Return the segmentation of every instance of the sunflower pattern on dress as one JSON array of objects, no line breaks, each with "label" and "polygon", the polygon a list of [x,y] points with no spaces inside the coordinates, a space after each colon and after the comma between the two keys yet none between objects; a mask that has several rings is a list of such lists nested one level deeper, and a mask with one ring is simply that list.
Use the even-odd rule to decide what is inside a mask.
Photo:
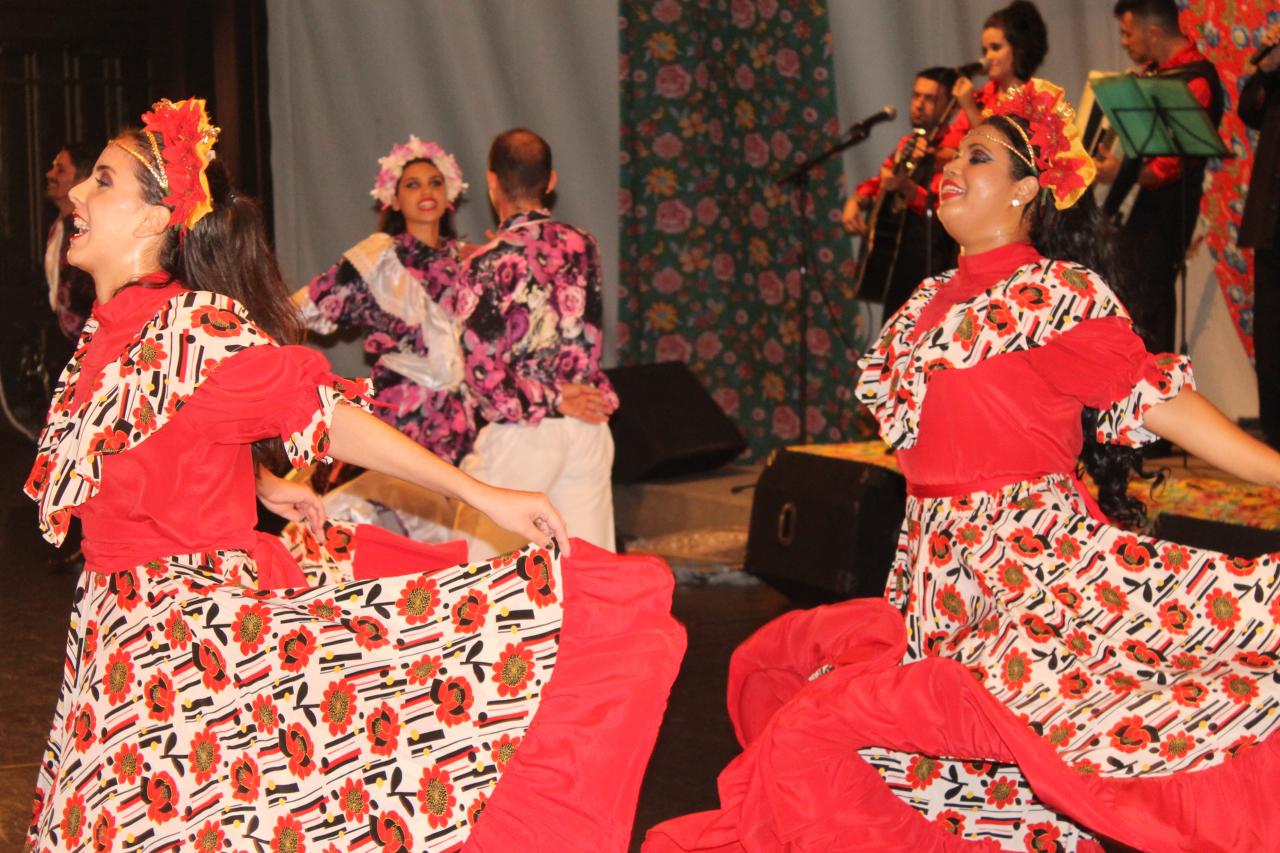
[{"label": "sunflower pattern on dress", "polygon": [[[327,584],[303,589],[256,589],[254,559],[242,549],[171,555],[115,572],[85,571],[77,585],[61,690],[48,747],[41,763],[29,847],[36,850],[220,849],[323,850],[456,850],[465,841],[528,728],[556,662],[563,603],[559,553],[532,546],[488,561],[429,573]],[[158,414],[172,415],[224,359],[248,346],[271,344],[233,301],[209,293],[186,292],[168,302],[105,372],[92,400],[77,414],[70,406],[93,325],[64,375],[28,486],[46,522],[95,494],[101,479],[101,455],[133,448],[164,425]],[[316,412],[306,427],[284,439],[295,464],[305,464],[327,452],[329,420],[339,399],[362,403],[364,386],[337,380],[316,388]],[[347,528],[331,528],[325,551],[340,564],[360,546]],[[65,525],[49,523],[47,534],[65,533]]]},{"label": "sunflower pattern on dress", "polygon": [[[1274,558],[1240,559],[1124,531],[1093,519],[1070,476],[1052,475],[995,489],[945,497],[910,497],[885,598],[906,616],[907,663],[936,655],[962,662],[979,682],[1080,773],[1114,777],[1157,776],[1215,767],[1270,735],[1276,725],[1280,682],[1275,650],[1280,643],[1280,578]],[[913,340],[914,322],[948,275],[925,283],[887,326],[878,347],[866,356],[857,396],[877,414],[885,440],[899,447],[912,447],[930,375],[942,370],[964,369],[1003,353],[1039,346],[1088,318],[1128,315],[1096,274],[1072,264],[1046,261],[1021,268],[1002,284],[950,308],[940,324]],[[1028,850],[1073,849],[1090,837],[1080,827],[1039,803],[1016,766],[865,748],[859,753],[877,768],[897,795],[948,832]],[[1188,362],[1180,356],[1160,356],[1155,362],[1162,376],[1143,380],[1099,417],[1099,440],[1139,446],[1155,437],[1141,426],[1145,411],[1193,384]]]}]

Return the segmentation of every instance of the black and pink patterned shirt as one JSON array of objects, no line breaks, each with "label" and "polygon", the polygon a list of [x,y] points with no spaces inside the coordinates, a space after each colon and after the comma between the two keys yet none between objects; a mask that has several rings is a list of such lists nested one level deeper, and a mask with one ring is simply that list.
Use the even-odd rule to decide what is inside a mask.
[{"label": "black and pink patterned shirt", "polygon": [[[473,403],[464,387],[435,391],[377,362],[370,370],[377,402],[376,415],[444,459],[456,464],[470,451],[476,432]],[[351,261],[345,257],[310,283],[307,295],[327,320],[341,327],[361,328],[365,333],[364,351],[374,357],[396,352],[425,355],[428,348],[421,329],[382,308]],[[446,239],[433,249],[406,232],[396,236],[392,247],[401,264],[420,282],[428,297],[456,320],[470,308],[469,299],[458,290],[459,250],[457,241]]]},{"label": "black and pink patterned shirt", "polygon": [[602,276],[597,243],[588,232],[553,220],[545,209],[516,214],[500,223],[496,238],[468,260],[463,276],[479,301],[464,322],[462,341],[466,376],[481,415],[489,422],[534,425],[546,417],[559,417],[559,396],[564,385],[576,383],[596,386],[616,404],[616,396],[600,365],[603,345]]}]

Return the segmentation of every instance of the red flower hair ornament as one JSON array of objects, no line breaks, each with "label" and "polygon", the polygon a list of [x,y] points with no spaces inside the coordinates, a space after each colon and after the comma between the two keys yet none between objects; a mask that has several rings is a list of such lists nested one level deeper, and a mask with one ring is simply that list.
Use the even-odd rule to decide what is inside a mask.
[{"label": "red flower hair ornament", "polygon": [[169,225],[189,232],[200,219],[212,210],[211,196],[206,175],[207,166],[216,156],[212,149],[221,130],[209,122],[204,99],[190,98],[175,103],[165,99],[156,102],[150,111],[143,114],[144,133],[150,144],[150,151],[142,152],[115,140],[111,142],[138,160],[157,181],[165,195],[163,201],[171,210]]},{"label": "red flower hair ornament", "polygon": [[1013,120],[1006,122],[1023,141],[1023,148],[1016,147],[996,137],[987,137],[1008,149],[1035,173],[1042,189],[1052,195],[1056,209],[1070,208],[1085,192],[1096,176],[1096,164],[1083,147],[1081,132],[1075,123],[1076,115],[1060,87],[1044,79],[1032,78],[1025,85],[1008,89],[1005,98],[993,108],[985,111],[983,115],[1023,119],[1029,125],[1029,131]]}]

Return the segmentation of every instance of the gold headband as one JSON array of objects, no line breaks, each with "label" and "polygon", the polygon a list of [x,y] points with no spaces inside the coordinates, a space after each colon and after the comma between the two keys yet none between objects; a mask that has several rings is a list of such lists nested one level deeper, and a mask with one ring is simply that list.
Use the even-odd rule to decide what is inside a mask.
[{"label": "gold headband", "polygon": [[116,140],[111,140],[111,144],[125,151],[138,160],[156,180],[165,194],[169,194],[169,185],[164,169],[164,161],[153,133],[148,130],[144,132],[151,146],[154,161],[150,161],[139,151]]},{"label": "gold headband", "polygon": [[1033,174],[1038,174],[1039,170],[1036,167],[1033,161],[1029,159],[1026,153],[1020,151],[1005,140],[994,135],[979,130],[974,132],[974,135],[978,136],[1001,145],[1019,159],[1031,169]]}]

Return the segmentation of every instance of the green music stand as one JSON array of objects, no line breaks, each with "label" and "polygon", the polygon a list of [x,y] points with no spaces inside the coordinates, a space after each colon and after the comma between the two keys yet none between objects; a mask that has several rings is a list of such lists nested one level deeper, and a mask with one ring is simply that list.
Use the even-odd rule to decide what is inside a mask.
[{"label": "green music stand", "polygon": [[1223,143],[1205,108],[1198,102],[1183,79],[1176,77],[1139,77],[1131,75],[1113,75],[1092,80],[1096,100],[1119,137],[1128,157],[1176,156],[1228,158],[1234,156]]},{"label": "green music stand", "polygon": [[[1096,100],[1120,139],[1127,158],[1170,156],[1182,158],[1233,157],[1222,141],[1207,111],[1195,98],[1184,79],[1174,76],[1141,77],[1129,74],[1102,77],[1091,81]],[[1178,260],[1179,297],[1182,304],[1179,351],[1185,355],[1188,348],[1186,326],[1189,309],[1187,301],[1187,267],[1184,253]],[[1180,209],[1182,234],[1186,234],[1186,182],[1182,181],[1181,191],[1184,195]]]}]

